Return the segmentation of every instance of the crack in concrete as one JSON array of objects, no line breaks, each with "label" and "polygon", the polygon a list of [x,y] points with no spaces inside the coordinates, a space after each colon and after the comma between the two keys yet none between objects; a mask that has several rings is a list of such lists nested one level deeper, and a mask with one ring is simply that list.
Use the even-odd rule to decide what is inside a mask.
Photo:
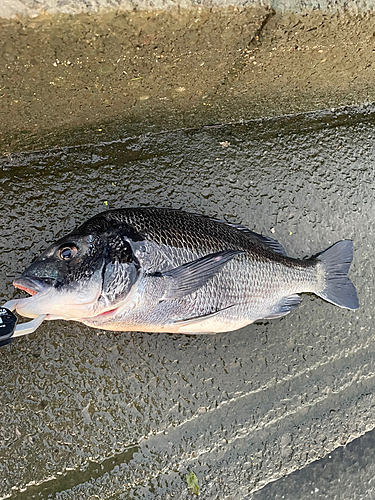
[{"label": "crack in concrete", "polygon": [[235,78],[239,76],[247,65],[249,60],[244,60],[243,55],[244,51],[253,49],[259,46],[261,43],[260,39],[263,32],[268,25],[270,21],[274,18],[276,14],[275,10],[271,8],[267,14],[266,14],[261,22],[259,27],[252,36],[246,46],[241,51],[241,52],[235,60],[232,67],[222,81],[217,84],[216,89],[212,92],[211,97],[216,96],[224,89],[227,90],[226,88]]}]

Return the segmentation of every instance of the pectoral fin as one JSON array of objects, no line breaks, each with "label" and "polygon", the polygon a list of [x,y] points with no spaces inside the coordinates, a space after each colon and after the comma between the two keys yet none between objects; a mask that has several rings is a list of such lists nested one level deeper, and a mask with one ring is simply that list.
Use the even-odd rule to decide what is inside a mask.
[{"label": "pectoral fin", "polygon": [[233,258],[244,253],[243,251],[230,250],[226,250],[217,253],[211,254],[180,266],[174,269],[158,274],[158,276],[165,278],[169,278],[170,283],[163,298],[168,300],[179,299],[199,289],[217,273],[221,270],[223,266]]}]

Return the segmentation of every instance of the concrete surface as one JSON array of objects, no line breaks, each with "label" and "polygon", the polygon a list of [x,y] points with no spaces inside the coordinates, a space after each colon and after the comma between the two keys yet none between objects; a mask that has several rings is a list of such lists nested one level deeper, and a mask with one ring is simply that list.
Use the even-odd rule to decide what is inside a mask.
[{"label": "concrete surface", "polygon": [[353,441],[346,446],[339,448],[322,459],[275,482],[270,483],[252,496],[252,500],[302,500],[309,498],[316,500],[373,500],[375,496],[375,430]]},{"label": "concrete surface", "polygon": [[74,323],[53,322],[43,325],[35,334],[2,349],[1,378],[2,382],[0,462],[2,469],[1,496],[16,499],[190,499],[184,476],[191,469],[196,473],[204,499],[244,499],[267,484],[304,467],[375,427],[374,375],[373,284],[374,142],[375,109],[369,107],[248,122],[217,127],[159,133],[110,143],[8,155],[1,160],[3,212],[1,230],[1,302],[15,295],[10,282],[41,249],[83,220],[107,207],[150,205],[169,206],[227,218],[279,239],[290,255],[303,256],[317,253],[343,237],[355,240],[355,253],[351,273],[362,307],[356,312],[345,311],[306,294],[300,307],[286,318],[250,326],[236,332],[213,336],[193,336],[101,333]]},{"label": "concrete surface", "polygon": [[266,8],[248,9],[211,9],[198,7],[190,10],[173,10],[166,12],[113,12],[101,15],[55,16],[45,15],[32,19],[0,20],[0,150],[4,152],[72,144],[114,140],[126,136],[262,117],[303,112],[375,101],[375,59],[374,34],[375,16],[371,13],[361,15],[314,12],[282,15]]},{"label": "concrete surface", "polygon": [[351,10],[355,12],[372,10],[375,5],[374,0],[250,0],[133,0],[2,0],[0,7],[0,17],[9,18],[22,15],[33,16],[48,13],[54,14],[58,13],[77,14],[82,12],[87,13],[110,10],[122,10],[126,11],[141,10],[163,10],[173,8],[177,6],[181,8],[191,8],[198,5],[208,7],[224,7],[233,6],[243,8],[264,6],[282,12],[288,11],[295,12],[318,9],[322,10],[345,11]]},{"label": "concrete surface", "polygon": [[[348,313],[306,296],[301,307],[287,318],[224,335],[200,338],[138,334],[100,334],[87,328],[62,322],[44,325],[36,334],[1,350],[0,443],[0,498],[19,499],[146,499],[191,498],[184,479],[185,472],[195,470],[204,499],[297,498],[313,493],[317,498],[361,500],[373,496],[374,358],[372,267],[374,164],[374,108],[364,103],[375,101],[374,14],[363,3],[361,14],[329,12],[281,13],[274,7],[178,8],[162,12],[102,12],[73,16],[66,14],[0,20],[0,185],[2,205],[0,232],[0,301],[13,297],[12,279],[52,240],[96,212],[108,207],[151,204],[182,208],[239,221],[277,238],[292,255],[304,256],[320,251],[337,239],[350,236],[355,241],[355,257],[351,275],[358,289],[362,306],[358,313]],[[27,3],[36,13],[43,3]]]}]

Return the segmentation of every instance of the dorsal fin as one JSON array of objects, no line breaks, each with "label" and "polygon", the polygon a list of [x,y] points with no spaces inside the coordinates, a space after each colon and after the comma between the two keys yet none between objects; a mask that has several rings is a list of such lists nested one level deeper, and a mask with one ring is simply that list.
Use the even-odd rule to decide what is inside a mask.
[{"label": "dorsal fin", "polygon": [[218,219],[212,217],[211,220],[221,223],[234,228],[240,231],[244,234],[248,235],[256,239],[264,244],[270,248],[276,253],[285,256],[287,255],[285,250],[282,245],[271,237],[261,235],[250,230],[246,227],[240,224],[233,223]]},{"label": "dorsal fin", "polygon": [[274,252],[284,256],[287,256],[286,252],[283,246],[278,242],[272,238],[268,237],[269,236],[260,235],[254,232],[248,230],[248,234],[250,234],[257,239],[262,242],[273,250]]}]

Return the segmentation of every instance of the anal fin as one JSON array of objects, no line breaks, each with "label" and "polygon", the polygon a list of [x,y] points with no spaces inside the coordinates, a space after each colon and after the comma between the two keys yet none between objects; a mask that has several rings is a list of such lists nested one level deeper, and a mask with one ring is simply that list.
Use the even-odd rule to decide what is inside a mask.
[{"label": "anal fin", "polygon": [[273,308],[273,311],[267,316],[261,319],[273,319],[277,318],[282,317],[288,314],[294,309],[298,307],[302,299],[299,295],[295,294],[287,297],[283,297]]}]

